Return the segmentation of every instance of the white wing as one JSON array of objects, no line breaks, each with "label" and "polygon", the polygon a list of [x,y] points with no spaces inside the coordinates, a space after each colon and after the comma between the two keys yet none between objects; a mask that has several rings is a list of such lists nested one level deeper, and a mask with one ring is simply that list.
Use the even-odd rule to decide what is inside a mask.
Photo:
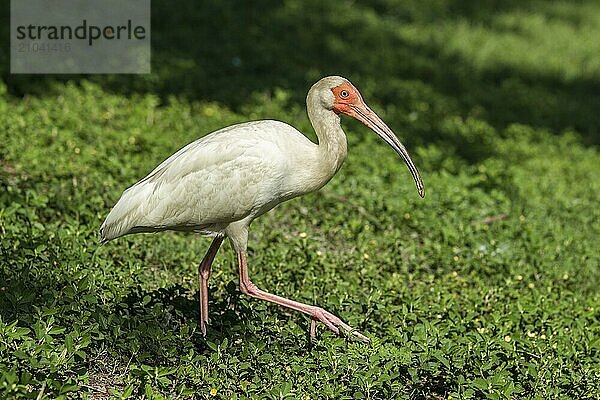
[{"label": "white wing", "polygon": [[236,125],[222,129],[191,143],[174,154],[158,166],[146,177],[125,191],[102,225],[101,234],[103,242],[129,233],[158,231],[167,229],[218,233],[232,222],[259,215],[283,200],[301,193],[291,193],[285,179],[295,168],[291,165],[299,152],[309,152],[317,146],[290,125],[276,121],[257,121]]}]

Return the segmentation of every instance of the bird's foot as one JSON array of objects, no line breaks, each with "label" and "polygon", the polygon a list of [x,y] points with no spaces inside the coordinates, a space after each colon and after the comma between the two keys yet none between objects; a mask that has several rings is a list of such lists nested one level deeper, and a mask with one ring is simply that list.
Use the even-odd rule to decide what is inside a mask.
[{"label": "bird's foot", "polygon": [[365,343],[370,343],[370,339],[365,336],[345,323],[339,318],[333,314],[319,307],[314,307],[311,313],[311,317],[310,336],[311,340],[315,338],[316,330],[316,322],[317,320],[325,324],[330,330],[339,335],[340,333],[339,326],[347,333],[349,333],[363,341]]},{"label": "bird's foot", "polygon": [[207,323],[208,322],[201,318],[200,317],[201,329],[201,330],[203,338],[206,338],[207,332],[207,326],[206,328]]}]

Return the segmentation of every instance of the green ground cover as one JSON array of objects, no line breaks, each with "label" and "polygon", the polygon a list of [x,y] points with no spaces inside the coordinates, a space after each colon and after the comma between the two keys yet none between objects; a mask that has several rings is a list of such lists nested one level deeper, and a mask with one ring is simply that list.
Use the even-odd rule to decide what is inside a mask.
[{"label": "green ground cover", "polygon": [[[270,1],[241,7],[231,1],[153,3],[153,74],[146,76],[13,76],[4,64],[0,86],[0,398],[112,397],[149,398],[387,398],[592,399],[600,397],[600,254],[598,250],[600,174],[600,61],[600,4],[594,1],[415,1],[376,0],[364,2]],[[335,178],[320,192],[287,202],[255,221],[250,236],[250,270],[255,282],[266,290],[329,309],[373,339],[371,346],[337,336],[319,326],[315,343],[309,343],[307,317],[241,295],[237,288],[237,267],[229,244],[218,253],[211,279],[211,322],[206,340],[201,337],[197,309],[197,265],[211,241],[197,236],[173,233],[129,236],[99,247],[98,227],[121,193],[178,148],[220,127],[252,119],[271,118],[286,121],[314,138],[302,103],[309,85],[328,73],[348,76],[408,147],[423,176],[428,196],[420,200],[408,171],[392,151],[357,122],[343,121],[349,140],[349,159]],[[9,60],[3,47],[0,61]]]}]

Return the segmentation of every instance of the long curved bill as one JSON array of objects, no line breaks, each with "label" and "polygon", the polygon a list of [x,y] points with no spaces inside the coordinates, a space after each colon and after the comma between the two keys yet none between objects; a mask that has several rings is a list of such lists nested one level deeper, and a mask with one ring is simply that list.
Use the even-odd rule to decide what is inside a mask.
[{"label": "long curved bill", "polygon": [[372,130],[394,149],[404,161],[408,168],[415,182],[418,192],[421,197],[425,197],[424,185],[418,170],[414,164],[407,151],[393,132],[381,119],[377,114],[370,109],[364,102],[361,107],[354,105],[350,105],[350,107],[353,112],[353,117],[360,121]]}]

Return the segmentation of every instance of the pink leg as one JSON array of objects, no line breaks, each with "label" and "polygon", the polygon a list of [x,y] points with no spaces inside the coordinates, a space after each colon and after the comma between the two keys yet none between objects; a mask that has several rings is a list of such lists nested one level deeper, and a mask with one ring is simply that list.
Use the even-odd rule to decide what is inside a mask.
[{"label": "pink leg", "polygon": [[315,322],[318,320],[325,324],[331,330],[337,334],[341,333],[338,326],[343,328],[347,332],[352,334],[366,343],[369,343],[369,339],[343,322],[341,319],[319,307],[309,305],[278,296],[259,289],[255,284],[250,281],[248,273],[247,260],[247,256],[245,252],[238,252],[238,256],[240,279],[240,289],[243,293],[253,297],[271,302],[302,312],[311,316],[311,323],[310,332],[311,340],[315,335]]},{"label": "pink leg", "polygon": [[210,276],[211,266],[217,252],[224,238],[222,237],[216,237],[213,241],[208,251],[199,265],[199,284],[200,288],[199,295],[200,311],[201,329],[203,336],[206,336],[206,324],[208,321],[208,280]]}]

